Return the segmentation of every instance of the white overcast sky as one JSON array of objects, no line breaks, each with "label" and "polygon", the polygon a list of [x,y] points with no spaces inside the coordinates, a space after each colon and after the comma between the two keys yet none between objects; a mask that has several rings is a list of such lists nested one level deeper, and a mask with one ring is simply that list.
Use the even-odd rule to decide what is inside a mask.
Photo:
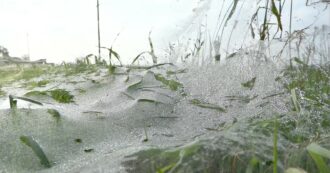
[{"label": "white overcast sky", "polygon": [[[0,0],[0,14],[1,18],[0,29],[0,45],[8,48],[11,55],[19,57],[30,52],[31,58],[36,59],[47,58],[49,62],[73,61],[78,57],[97,52],[96,0]],[[120,32],[118,39],[115,44],[115,48],[120,54],[128,59],[141,52],[148,49],[148,32],[152,30],[152,38],[159,42],[166,42],[171,35],[175,32],[179,24],[193,16],[193,8],[197,6],[199,0],[100,0],[100,6],[102,46],[109,47],[116,36]],[[300,18],[306,21],[311,21],[317,12],[320,11],[321,7],[305,9],[303,5],[303,0],[297,0],[295,8],[296,22]],[[328,14],[322,16],[319,22],[323,24],[330,23],[330,13],[328,8]],[[216,11],[221,7],[214,2],[210,10]],[[220,0],[201,0],[204,1],[216,1],[221,2]],[[254,0],[244,0],[248,3]]]}]

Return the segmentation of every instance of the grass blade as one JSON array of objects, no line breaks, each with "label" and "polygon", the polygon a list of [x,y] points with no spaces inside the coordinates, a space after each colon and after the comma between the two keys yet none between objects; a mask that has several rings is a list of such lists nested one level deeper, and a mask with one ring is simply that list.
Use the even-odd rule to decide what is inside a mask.
[{"label": "grass blade", "polygon": [[200,101],[201,100],[195,99],[193,99],[189,102],[192,104],[199,107],[204,108],[212,109],[216,110],[220,112],[225,112],[227,111],[223,108],[217,105],[212,104]]},{"label": "grass blade", "polygon": [[296,94],[296,90],[295,89],[291,89],[291,98],[295,108],[295,111],[300,112],[300,108],[298,102],[297,95]]},{"label": "grass blade", "polygon": [[277,170],[278,154],[278,149],[277,145],[278,141],[278,121],[276,116],[275,120],[274,127],[273,148],[273,173],[277,173],[278,172]]},{"label": "grass blade", "polygon": [[164,77],[160,74],[154,74],[155,79],[159,81],[163,84],[167,86],[173,91],[177,91],[178,89],[178,88],[182,87],[182,84],[174,80],[169,80]]},{"label": "grass blade", "polygon": [[24,97],[20,97],[12,96],[14,99],[18,99],[26,101],[32,103],[42,106],[43,104],[41,102],[33,100],[29,98]]},{"label": "grass blade", "polygon": [[307,147],[307,151],[308,151],[310,155],[313,159],[320,173],[329,173],[330,171],[330,169],[325,162],[323,158],[324,157],[330,159],[330,151],[314,143],[312,143]]},{"label": "grass blade", "polygon": [[45,154],[40,146],[32,137],[28,136],[21,136],[20,138],[21,142],[30,147],[40,160],[40,163],[44,166],[48,168],[52,167],[51,166],[51,165]]},{"label": "grass blade", "polygon": [[307,148],[308,151],[312,152],[321,156],[325,158],[330,159],[330,150],[324,148],[315,143],[311,143],[313,144],[310,144]]},{"label": "grass blade", "polygon": [[281,16],[275,4],[275,2],[276,1],[272,0],[271,4],[272,2],[271,12],[272,10],[272,12],[276,17],[278,24],[279,29],[282,31],[283,29],[281,20]]},{"label": "grass blade", "polygon": [[132,62],[131,65],[133,65],[143,54],[148,53],[150,52],[147,51],[143,51],[145,52],[142,52],[135,57]]},{"label": "grass blade", "polygon": [[227,25],[227,23],[231,18],[233,15],[236,9],[238,2],[238,0],[234,0],[234,2],[232,3],[234,3],[232,8],[226,20],[225,25]]}]

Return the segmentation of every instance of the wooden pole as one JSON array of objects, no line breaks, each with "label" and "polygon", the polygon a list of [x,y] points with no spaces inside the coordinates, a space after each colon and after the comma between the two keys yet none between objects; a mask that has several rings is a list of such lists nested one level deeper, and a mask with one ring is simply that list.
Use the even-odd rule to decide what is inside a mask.
[{"label": "wooden pole", "polygon": [[99,0],[97,0],[97,18],[98,32],[98,56],[100,60],[101,58],[101,49],[100,34],[100,23],[99,8]]}]

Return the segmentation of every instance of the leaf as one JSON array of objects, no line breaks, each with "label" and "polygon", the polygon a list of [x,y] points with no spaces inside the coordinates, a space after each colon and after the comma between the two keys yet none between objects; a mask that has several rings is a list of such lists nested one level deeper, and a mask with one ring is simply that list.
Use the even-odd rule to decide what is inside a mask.
[{"label": "leaf", "polygon": [[285,173],[307,173],[307,172],[299,168],[290,168],[286,170],[285,169]]},{"label": "leaf", "polygon": [[294,61],[299,64],[304,65],[308,66],[307,65],[307,64],[300,60],[298,57],[294,57]]},{"label": "leaf", "polygon": [[315,143],[311,143],[311,144],[307,146],[307,150],[314,153],[319,155],[328,159],[330,159],[330,150],[327,149],[322,147]]},{"label": "leaf", "polygon": [[164,77],[160,74],[155,74],[154,76],[156,80],[160,81],[161,82],[165,85],[169,87],[171,90],[176,91],[178,90],[178,88],[182,87],[182,84],[174,80],[169,80]]},{"label": "leaf", "polygon": [[108,48],[106,47],[102,47],[100,48],[107,49],[109,52],[109,58],[110,62],[109,62],[111,66],[111,58],[113,54],[115,57],[119,62],[122,67],[122,63],[120,59],[120,55],[115,51],[114,51],[112,47]]},{"label": "leaf", "polygon": [[132,62],[131,65],[135,63],[143,54],[148,53],[150,52],[147,51],[143,51],[145,52],[142,52],[135,57]]},{"label": "leaf", "polygon": [[278,122],[277,118],[275,118],[274,127],[273,142],[273,173],[277,173],[277,168],[278,164],[277,166],[278,160]]},{"label": "leaf", "polygon": [[234,3],[232,8],[226,20],[225,25],[227,25],[227,23],[231,18],[235,11],[238,3],[238,0],[233,0],[234,2],[232,3]]},{"label": "leaf", "polygon": [[165,103],[158,101],[150,99],[138,99],[137,102],[144,102],[158,104],[165,104]]},{"label": "leaf", "polygon": [[133,84],[129,86],[128,86],[126,90],[128,91],[137,90],[140,85],[142,84],[142,80],[140,80],[140,81]]},{"label": "leaf", "polygon": [[307,145],[307,150],[313,159],[320,173],[329,173],[330,171],[330,169],[325,162],[322,157],[324,157],[330,159],[330,151],[318,145],[318,144],[313,143],[308,146]]},{"label": "leaf", "polygon": [[154,51],[154,47],[151,39],[151,30],[149,33],[148,41],[149,39],[150,50],[150,54],[152,57],[153,64],[157,64],[157,58]]},{"label": "leaf", "polygon": [[278,10],[275,4],[275,0],[272,0],[272,5],[271,10],[272,12],[276,17],[278,24],[278,26],[282,32],[283,29],[281,19],[281,15],[280,15]]},{"label": "leaf", "polygon": [[298,103],[297,95],[296,94],[296,90],[295,89],[291,89],[291,98],[295,108],[295,111],[300,112],[300,107]]},{"label": "leaf", "polygon": [[212,104],[200,101],[201,100],[195,99],[193,99],[189,102],[192,104],[199,107],[204,108],[212,109],[216,110],[220,112],[225,112],[227,111],[223,108],[217,105]]},{"label": "leaf", "polygon": [[255,168],[260,164],[260,160],[254,156],[250,161],[248,166],[246,170],[246,173],[253,173]]},{"label": "leaf", "polygon": [[111,48],[109,50],[110,54],[113,54],[119,62],[122,67],[122,62],[121,62],[119,54]]},{"label": "leaf", "polygon": [[244,83],[241,83],[242,86],[246,88],[250,88],[248,89],[252,90],[255,84],[256,78],[255,76],[254,78],[253,78],[250,80]]},{"label": "leaf", "polygon": [[173,163],[169,165],[159,169],[158,171],[157,169],[157,173],[165,173],[169,171],[174,167],[176,166],[176,163]]},{"label": "leaf", "polygon": [[47,112],[53,116],[56,120],[58,123],[60,121],[61,115],[57,110],[53,109],[48,109]]},{"label": "leaf", "polygon": [[237,52],[235,52],[230,54],[225,58],[228,59],[235,57],[237,54]]},{"label": "leaf", "polygon": [[17,97],[13,96],[14,98],[26,101],[32,103],[42,106],[43,104],[41,102],[33,100],[29,98],[23,97]]},{"label": "leaf", "polygon": [[84,152],[89,153],[94,151],[94,149],[84,149]]},{"label": "leaf", "polygon": [[40,163],[44,166],[48,168],[52,167],[51,166],[51,165],[45,154],[40,146],[32,137],[28,136],[21,136],[20,138],[21,142],[30,147],[40,160]]}]

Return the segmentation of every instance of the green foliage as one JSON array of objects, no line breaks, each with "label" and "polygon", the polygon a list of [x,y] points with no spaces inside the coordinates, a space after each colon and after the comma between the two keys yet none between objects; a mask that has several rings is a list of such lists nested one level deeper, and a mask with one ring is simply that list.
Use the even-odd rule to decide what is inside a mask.
[{"label": "green foliage", "polygon": [[330,65],[325,65],[320,67],[314,66],[309,66],[301,61],[297,58],[295,58],[295,62],[297,62],[297,66],[289,68],[283,72],[283,77],[290,82],[283,81],[284,86],[290,91],[296,90],[294,91],[300,93],[300,95],[296,95],[297,101],[295,102],[301,102],[302,106],[308,109],[322,109],[322,107],[326,107],[330,106]]},{"label": "green foliage", "polygon": [[70,94],[71,93],[63,89],[54,89],[56,90],[39,91],[32,91],[25,94],[25,96],[30,96],[37,97],[48,96],[52,98],[58,102],[61,103],[69,103],[74,102],[73,100],[74,96]]},{"label": "green foliage", "polygon": [[60,103],[69,103],[73,102],[73,100],[74,96],[69,93],[69,92],[63,89],[57,89],[49,91],[48,91],[51,95],[52,98]]},{"label": "green foliage", "polygon": [[169,80],[164,77],[160,74],[155,74],[154,77],[155,75],[155,79],[161,82],[165,85],[169,87],[171,90],[176,91],[183,86],[182,85],[182,84],[174,80]]},{"label": "green foliage", "polygon": [[40,160],[41,164],[46,167],[49,168],[51,167],[51,165],[48,159],[40,146],[32,137],[28,136],[21,136],[20,139],[22,143],[30,147],[36,155]]}]

